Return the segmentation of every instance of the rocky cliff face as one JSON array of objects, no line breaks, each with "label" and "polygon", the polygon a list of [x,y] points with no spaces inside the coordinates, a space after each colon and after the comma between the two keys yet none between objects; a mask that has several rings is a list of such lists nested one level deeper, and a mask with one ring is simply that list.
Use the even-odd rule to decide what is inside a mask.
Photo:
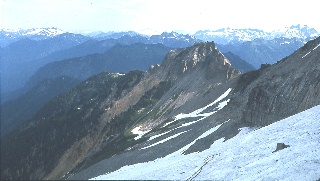
[{"label": "rocky cliff face", "polygon": [[320,42],[320,37],[317,40],[311,41],[290,56],[275,64],[260,71],[260,75],[245,91],[248,95],[248,99],[244,109],[243,118],[244,120],[254,124],[264,126],[273,122],[305,110],[314,106],[320,104],[320,50],[319,46]]}]

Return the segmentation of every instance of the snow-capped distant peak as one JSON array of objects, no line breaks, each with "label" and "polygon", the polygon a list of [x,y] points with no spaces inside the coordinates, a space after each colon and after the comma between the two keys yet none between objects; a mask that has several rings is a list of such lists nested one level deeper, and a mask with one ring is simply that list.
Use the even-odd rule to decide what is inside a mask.
[{"label": "snow-capped distant peak", "polygon": [[270,36],[272,36],[276,38],[280,37],[291,38],[296,38],[303,39],[312,38],[316,37],[320,35],[314,28],[311,28],[306,25],[302,25],[298,24],[299,25],[292,25],[292,26],[279,29],[270,33]]},{"label": "snow-capped distant peak", "polygon": [[3,28],[2,27],[1,32],[8,32],[15,33],[21,30],[22,29],[13,29]]},{"label": "snow-capped distant peak", "polygon": [[1,29],[1,31],[11,35],[12,36],[28,36],[26,37],[32,36],[36,36],[53,37],[64,33],[66,32],[62,30],[57,28],[34,28],[30,29]]},{"label": "snow-capped distant peak", "polygon": [[60,29],[56,28],[32,28],[34,29],[22,30],[22,34],[26,36],[31,35],[40,35],[52,37],[58,35],[65,33],[65,32]]},{"label": "snow-capped distant peak", "polygon": [[270,32],[257,29],[246,28],[242,29],[224,28],[216,30],[210,30],[200,31],[196,32],[194,36],[199,39],[207,41],[214,41],[219,44],[227,44],[233,41],[237,41],[242,42],[247,41],[251,41],[257,38],[261,38],[264,39],[269,40],[282,37],[287,38],[296,38],[301,39],[307,41],[320,35],[314,28],[311,28],[306,25],[301,25],[299,24],[288,27],[283,28],[276,30]]}]

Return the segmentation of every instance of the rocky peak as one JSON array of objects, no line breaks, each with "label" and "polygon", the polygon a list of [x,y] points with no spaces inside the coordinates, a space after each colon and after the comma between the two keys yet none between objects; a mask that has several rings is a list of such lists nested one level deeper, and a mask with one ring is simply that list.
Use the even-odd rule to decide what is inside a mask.
[{"label": "rocky peak", "polygon": [[183,76],[183,75],[192,73],[197,70],[204,71],[208,79],[222,74],[224,78],[227,79],[231,78],[232,76],[240,72],[231,67],[230,61],[218,50],[216,45],[212,42],[202,42],[194,44],[192,47],[174,50],[171,50],[166,56],[161,66],[161,70],[162,72],[166,71],[169,77],[174,78],[174,79]]}]

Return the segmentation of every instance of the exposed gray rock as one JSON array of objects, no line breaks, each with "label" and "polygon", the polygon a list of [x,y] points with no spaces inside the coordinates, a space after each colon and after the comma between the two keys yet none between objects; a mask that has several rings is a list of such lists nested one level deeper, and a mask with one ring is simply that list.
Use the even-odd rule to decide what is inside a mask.
[{"label": "exposed gray rock", "polygon": [[283,144],[285,143],[277,143],[276,151],[275,149],[273,152],[271,153],[273,153],[286,148],[291,146],[287,145]]},{"label": "exposed gray rock", "polygon": [[265,126],[273,122],[305,110],[314,106],[320,104],[320,48],[316,48],[320,43],[320,38],[317,39],[308,43],[289,57],[277,63],[259,71],[259,77],[255,80],[246,88],[245,93],[248,97],[246,101],[246,106],[244,109],[243,120],[251,123],[255,125]]}]

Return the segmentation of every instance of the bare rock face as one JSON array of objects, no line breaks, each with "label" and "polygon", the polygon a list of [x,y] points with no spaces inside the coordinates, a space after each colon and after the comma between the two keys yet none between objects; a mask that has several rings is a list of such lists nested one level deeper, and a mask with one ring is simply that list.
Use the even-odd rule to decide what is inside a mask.
[{"label": "bare rock face", "polygon": [[283,143],[277,143],[276,151],[275,149],[273,152],[271,153],[273,153],[286,148],[289,147],[290,147],[290,146]]},{"label": "bare rock face", "polygon": [[194,46],[182,49],[175,50],[171,50],[167,55],[164,60],[162,64],[162,70],[167,72],[167,75],[173,79],[177,79],[198,70],[205,72],[206,78],[209,79],[218,76],[223,79],[227,80],[236,75],[240,73],[239,71],[231,67],[229,60],[218,50],[214,42],[202,42],[194,45]]},{"label": "bare rock face", "polygon": [[320,104],[320,50],[319,46],[320,42],[320,38],[308,43],[289,57],[261,71],[260,77],[256,80],[247,88],[248,98],[243,115],[243,120],[253,124],[263,126],[273,123],[275,121],[305,110],[314,106]]}]

